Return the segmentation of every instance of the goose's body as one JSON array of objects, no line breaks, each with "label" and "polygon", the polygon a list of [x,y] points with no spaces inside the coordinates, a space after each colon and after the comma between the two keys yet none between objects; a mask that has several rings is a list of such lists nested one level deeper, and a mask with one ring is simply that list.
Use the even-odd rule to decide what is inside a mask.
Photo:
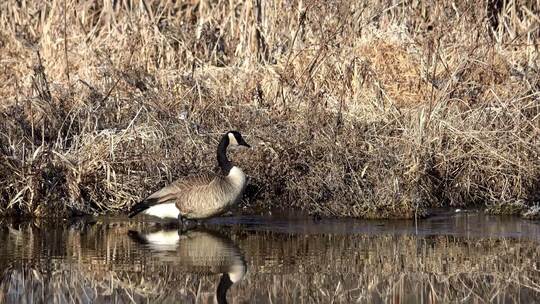
[{"label": "goose's body", "polygon": [[235,204],[240,200],[246,184],[246,176],[240,168],[231,164],[226,155],[227,146],[249,146],[243,139],[238,132],[232,131],[226,133],[222,138],[218,146],[217,155],[220,172],[213,174],[204,174],[182,178],[154,193],[141,202],[132,207],[129,217],[142,213],[162,218],[174,218],[203,219],[222,214]]}]

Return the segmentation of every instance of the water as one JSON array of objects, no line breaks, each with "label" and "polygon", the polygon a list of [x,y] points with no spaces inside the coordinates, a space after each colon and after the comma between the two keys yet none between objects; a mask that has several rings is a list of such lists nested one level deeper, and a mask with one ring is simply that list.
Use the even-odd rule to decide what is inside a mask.
[{"label": "water", "polygon": [[479,213],[464,213],[440,212],[436,216],[420,221],[361,221],[348,219],[315,221],[307,217],[226,217],[212,220],[204,227],[182,233],[170,225],[152,223],[147,221],[132,222],[119,218],[102,218],[91,220],[44,222],[17,222],[5,219],[0,221],[0,303],[210,303],[227,301],[233,303],[436,303],[454,302],[475,303],[540,303],[540,222],[507,217],[494,217]]}]

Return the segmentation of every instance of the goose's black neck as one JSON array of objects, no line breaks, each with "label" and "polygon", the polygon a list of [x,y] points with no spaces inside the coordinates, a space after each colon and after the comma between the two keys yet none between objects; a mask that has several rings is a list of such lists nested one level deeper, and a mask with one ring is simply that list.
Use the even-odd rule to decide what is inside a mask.
[{"label": "goose's black neck", "polygon": [[228,144],[229,146],[229,141],[228,134],[225,134],[222,138],[218,146],[217,153],[217,158],[219,166],[221,170],[224,175],[228,175],[233,166],[232,164],[227,157],[227,153],[226,155]]},{"label": "goose's black neck", "polygon": [[218,304],[228,304],[227,299],[226,297],[228,289],[233,285],[233,283],[230,279],[230,277],[228,273],[223,273],[217,288],[216,295],[217,300]]}]

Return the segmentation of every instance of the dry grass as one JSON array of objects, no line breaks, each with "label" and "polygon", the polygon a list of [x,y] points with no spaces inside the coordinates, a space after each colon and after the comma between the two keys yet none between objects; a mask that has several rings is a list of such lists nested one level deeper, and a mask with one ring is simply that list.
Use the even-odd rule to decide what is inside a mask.
[{"label": "dry grass", "polygon": [[212,168],[218,134],[229,129],[240,129],[256,147],[251,153],[233,156],[253,179],[244,203],[250,212],[273,208],[299,208],[316,215],[368,217],[411,217],[431,206],[486,206],[494,212],[538,216],[540,197],[539,9],[537,1],[488,1],[482,5],[468,1],[430,3],[426,1],[351,3],[347,1],[227,1],[120,1],[101,4],[75,0],[34,2],[9,0],[0,4],[0,141],[0,213],[39,216],[67,216],[72,214],[122,212],[143,196],[179,176]]}]

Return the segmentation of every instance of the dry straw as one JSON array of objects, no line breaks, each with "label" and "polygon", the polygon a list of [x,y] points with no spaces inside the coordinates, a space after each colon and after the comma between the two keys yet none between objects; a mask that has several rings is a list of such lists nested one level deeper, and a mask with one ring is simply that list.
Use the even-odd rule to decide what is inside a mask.
[{"label": "dry straw", "polygon": [[0,154],[0,213],[40,216],[65,216],[82,213],[124,212],[133,203],[176,177],[213,168],[215,142],[221,132],[239,128],[256,147],[252,152],[232,156],[252,178],[244,203],[248,212],[277,208],[299,208],[316,215],[368,217],[414,217],[435,206],[487,206],[492,212],[538,216],[540,200],[539,9],[537,1],[436,2],[422,1],[374,1],[358,4],[347,1],[103,1],[8,1],[0,3]]}]

